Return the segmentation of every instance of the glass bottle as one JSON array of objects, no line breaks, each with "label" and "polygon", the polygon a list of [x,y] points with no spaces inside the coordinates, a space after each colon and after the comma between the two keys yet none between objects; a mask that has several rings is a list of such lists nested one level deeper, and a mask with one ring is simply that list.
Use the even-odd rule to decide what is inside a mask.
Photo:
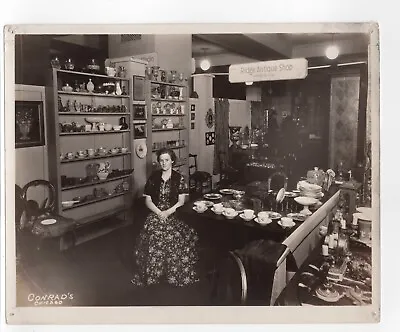
[{"label": "glass bottle", "polygon": [[128,125],[126,121],[126,118],[125,117],[121,117],[119,120],[119,124],[121,125],[121,130],[125,130],[128,129]]},{"label": "glass bottle", "polygon": [[89,93],[92,93],[94,90],[94,85],[92,81],[91,80],[90,78],[88,84],[87,82],[87,87],[86,87]]}]

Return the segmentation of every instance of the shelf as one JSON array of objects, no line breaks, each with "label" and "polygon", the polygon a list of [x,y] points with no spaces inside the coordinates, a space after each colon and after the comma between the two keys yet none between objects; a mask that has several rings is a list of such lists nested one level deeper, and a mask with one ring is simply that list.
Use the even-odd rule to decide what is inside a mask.
[{"label": "shelf", "polygon": [[126,156],[131,154],[131,152],[126,152],[128,153],[123,153],[109,154],[100,156],[96,156],[83,158],[65,159],[61,160],[61,163],[67,163],[85,161],[98,159],[111,158],[121,156]]},{"label": "shelf", "polygon": [[182,117],[186,115],[184,114],[152,114],[152,116],[160,117],[162,116],[166,117],[164,116],[175,116]]},{"label": "shelf", "polygon": [[127,174],[129,175],[125,175],[116,177],[107,178],[106,180],[99,180],[91,182],[84,183],[71,186],[61,187],[61,190],[64,191],[69,190],[86,187],[105,183],[118,180],[127,178],[131,176],[131,174]]},{"label": "shelf", "polygon": [[[186,147],[187,147],[187,145],[183,145],[183,146],[168,147],[166,147],[173,150],[178,149],[182,149]],[[152,149],[153,152],[155,152],[159,150],[160,149]]]},{"label": "shelf", "polygon": [[121,95],[105,94],[98,93],[80,92],[74,92],[58,91],[58,94],[71,95],[90,96],[94,97],[98,97],[117,98],[129,98],[129,95]]},{"label": "shelf", "polygon": [[180,127],[180,128],[160,129],[156,129],[152,128],[152,131],[155,132],[171,131],[178,131],[187,129],[184,127]]},{"label": "shelf", "polygon": [[108,131],[98,131],[80,132],[76,132],[60,133],[60,136],[67,136],[80,135],[84,135],[103,134],[116,134],[121,133],[130,132],[130,130],[112,130]]},{"label": "shelf", "polygon": [[111,115],[109,116],[116,115],[121,115],[130,116],[130,113],[122,112],[58,112],[59,115],[82,115],[86,116],[99,115]]},{"label": "shelf", "polygon": [[59,72],[71,74],[78,75],[89,76],[94,77],[98,77],[108,79],[123,81],[129,81],[129,78],[124,78],[112,76],[105,75],[99,74],[94,74],[90,73],[82,72],[67,70],[58,69],[57,71]]},{"label": "shelf", "polygon": [[151,84],[155,84],[166,85],[180,87],[184,88],[187,86],[185,85],[184,85],[176,83],[172,83],[159,81],[151,80]]},{"label": "shelf", "polygon": [[63,212],[64,211],[80,207],[92,204],[106,200],[112,199],[117,197],[131,193],[130,189],[125,191],[117,194],[109,195],[99,198],[87,201],[80,203],[73,204],[72,206],[62,208]]},{"label": "shelf", "polygon": [[135,105],[146,105],[146,101],[145,100],[141,101],[143,100],[133,100],[132,104],[133,103]]},{"label": "shelf", "polygon": [[157,98],[151,98],[152,101],[156,101],[169,102],[186,102],[186,100],[184,99],[173,99]]},{"label": "shelf", "polygon": [[136,123],[147,123],[147,119],[133,119],[133,122]]},{"label": "shelf", "polygon": [[125,205],[122,205],[110,210],[108,210],[104,212],[93,215],[94,216],[85,217],[76,221],[78,227],[86,225],[103,220],[109,217],[122,213],[128,213],[129,211]]}]

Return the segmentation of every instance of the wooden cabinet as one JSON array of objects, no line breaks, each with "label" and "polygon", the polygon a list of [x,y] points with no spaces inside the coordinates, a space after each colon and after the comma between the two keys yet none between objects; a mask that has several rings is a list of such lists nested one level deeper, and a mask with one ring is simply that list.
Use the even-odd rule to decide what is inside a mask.
[{"label": "wooden cabinet", "polygon": [[[131,79],[64,70],[53,69],[50,76],[46,94],[48,98],[48,133],[49,179],[55,185],[57,202],[56,207],[58,213],[76,220],[78,224],[84,224],[95,221],[127,211],[131,207],[132,197],[133,179],[132,174],[133,170],[132,145],[133,129],[131,123],[132,114]],[[97,175],[98,165],[102,166],[109,163],[109,173],[106,179],[100,179]],[[122,94],[118,95],[115,92],[119,84]],[[94,85],[94,90],[89,93],[91,81]],[[124,122],[129,126],[117,127]],[[73,205],[65,205],[69,201],[73,201]]]}]

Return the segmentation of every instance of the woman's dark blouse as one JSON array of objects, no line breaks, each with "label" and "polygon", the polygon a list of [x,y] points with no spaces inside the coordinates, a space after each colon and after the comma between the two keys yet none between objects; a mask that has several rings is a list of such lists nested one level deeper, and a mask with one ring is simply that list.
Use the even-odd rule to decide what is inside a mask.
[{"label": "woman's dark blouse", "polygon": [[[169,206],[175,205],[178,201],[178,196],[181,194],[188,194],[188,188],[184,176],[177,172],[172,169],[171,178],[166,182],[170,181],[170,187],[168,201],[169,199]],[[153,172],[146,183],[144,190],[144,194],[150,196],[154,204],[158,207],[160,196],[160,190],[163,186],[164,181],[162,178],[162,170],[158,170]]]}]

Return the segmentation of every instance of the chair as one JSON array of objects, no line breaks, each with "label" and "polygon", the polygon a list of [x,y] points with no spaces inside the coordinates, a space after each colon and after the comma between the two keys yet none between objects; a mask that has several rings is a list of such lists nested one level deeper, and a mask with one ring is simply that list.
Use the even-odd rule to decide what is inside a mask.
[{"label": "chair", "polygon": [[203,171],[198,171],[197,166],[197,154],[189,154],[189,158],[193,158],[194,162],[193,164],[189,166],[189,191],[191,196],[200,196],[204,194],[212,191],[212,177],[210,173]]},{"label": "chair", "polygon": [[[270,175],[268,179],[268,191],[272,190],[274,191],[278,190],[283,187],[285,190],[286,191],[287,190],[288,182],[288,178],[285,172],[281,171],[277,171]],[[279,182],[274,179],[279,178],[282,180]],[[279,184],[277,187],[276,184],[279,183]],[[271,186],[274,184],[276,186]]]},{"label": "chair", "polygon": [[[24,203],[25,208],[24,211],[26,213],[27,221],[26,227],[30,230],[33,235],[37,236],[38,240],[37,249],[40,249],[43,239],[54,238],[62,238],[65,234],[74,230],[75,226],[75,222],[73,219],[64,217],[56,213],[55,210],[56,195],[54,186],[49,182],[45,180],[39,179],[27,183],[22,189],[21,197]],[[40,204],[34,200],[28,199],[28,191],[30,187],[44,186],[48,188],[49,196]],[[56,221],[52,224],[43,224],[42,222],[48,219],[53,219]],[[61,240],[60,245],[60,250],[63,245]]]},{"label": "chair", "polygon": [[232,185],[233,183],[237,182],[238,179],[239,171],[231,166],[226,162],[226,158],[224,158],[225,154],[224,152],[220,152],[220,157],[221,155],[220,162],[220,176],[219,187]]}]

